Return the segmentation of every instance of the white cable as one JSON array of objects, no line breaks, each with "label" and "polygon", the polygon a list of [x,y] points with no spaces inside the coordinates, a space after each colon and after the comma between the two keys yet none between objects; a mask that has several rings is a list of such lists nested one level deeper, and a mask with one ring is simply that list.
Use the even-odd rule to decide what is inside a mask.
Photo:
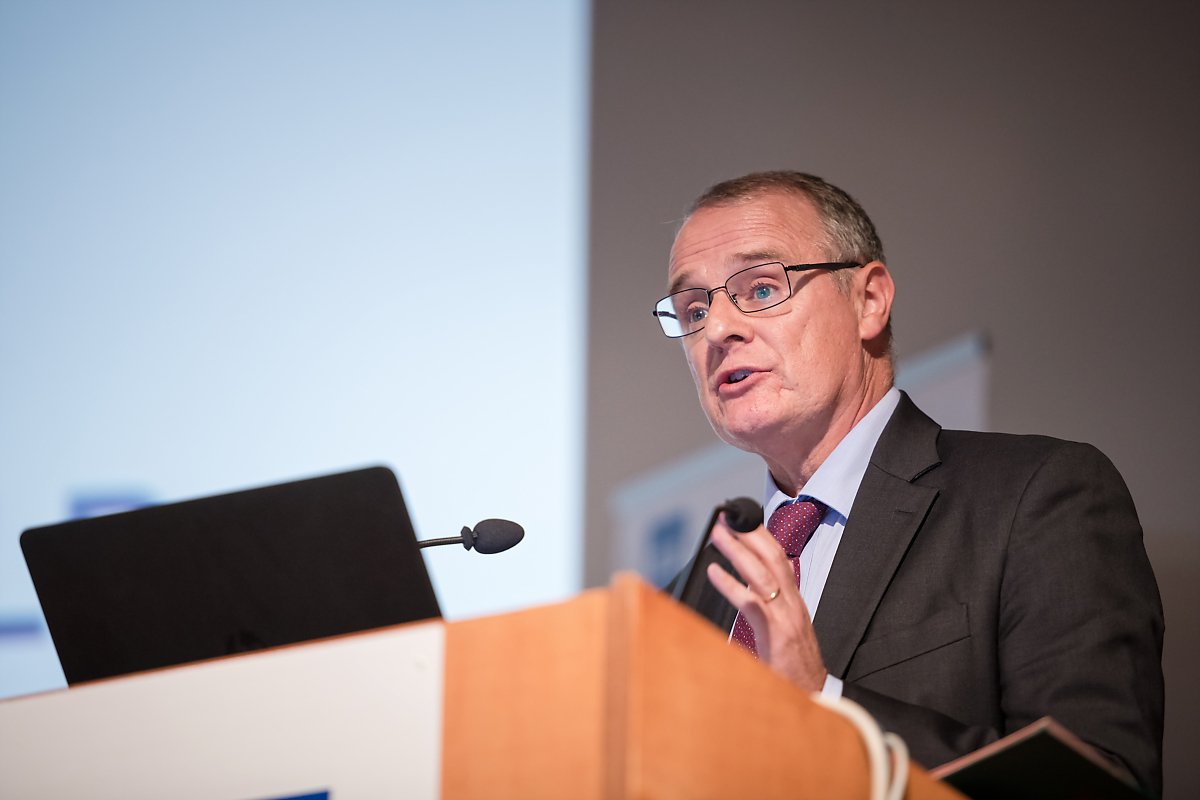
[{"label": "white cable", "polygon": [[887,796],[887,800],[902,800],[906,790],[909,764],[909,752],[906,744],[900,736],[892,732],[884,732],[883,737],[885,744],[889,747],[893,760],[892,769],[891,788]]},{"label": "white cable", "polygon": [[859,705],[843,697],[828,697],[818,691],[811,696],[818,703],[837,712],[851,722],[859,732],[867,753],[871,800],[902,800],[907,784],[909,759],[907,747],[901,738],[893,733],[883,733],[874,718]]}]

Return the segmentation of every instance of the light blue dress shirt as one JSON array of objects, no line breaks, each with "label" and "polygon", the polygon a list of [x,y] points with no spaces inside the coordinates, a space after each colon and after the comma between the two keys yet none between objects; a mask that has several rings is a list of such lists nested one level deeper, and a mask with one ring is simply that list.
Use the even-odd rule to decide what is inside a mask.
[{"label": "light blue dress shirt", "polygon": [[[900,391],[893,386],[840,442],[809,479],[795,498],[782,492],[768,472],[763,517],[769,520],[772,513],[781,505],[801,497],[813,498],[828,506],[828,511],[800,556],[800,592],[812,618],[816,617],[821,597],[848,518],[872,453],[883,430],[899,403]],[[842,680],[829,674],[822,691],[824,695],[841,696]]]}]

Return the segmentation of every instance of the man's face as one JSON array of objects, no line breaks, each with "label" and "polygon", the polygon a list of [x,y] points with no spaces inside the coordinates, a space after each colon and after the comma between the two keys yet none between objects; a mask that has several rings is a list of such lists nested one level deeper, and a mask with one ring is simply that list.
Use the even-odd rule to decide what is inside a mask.
[{"label": "man's face", "polygon": [[[732,445],[768,457],[782,446],[815,448],[835,421],[856,413],[862,398],[866,362],[860,336],[857,293],[842,294],[828,271],[792,272],[793,297],[781,305],[749,315],[738,310],[722,290],[714,295],[704,329],[681,340],[702,406],[717,435]],[[770,261],[791,265],[831,261],[822,244],[826,236],[816,212],[807,200],[777,191],[751,201],[703,209],[693,214],[677,235],[670,257],[669,290],[718,287],[740,269]]]}]

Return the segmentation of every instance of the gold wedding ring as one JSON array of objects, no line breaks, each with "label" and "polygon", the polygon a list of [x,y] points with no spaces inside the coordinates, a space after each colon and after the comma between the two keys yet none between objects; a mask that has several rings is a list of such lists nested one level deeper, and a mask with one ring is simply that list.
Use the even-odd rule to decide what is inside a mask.
[{"label": "gold wedding ring", "polygon": [[778,597],[780,593],[780,589],[778,588],[770,593],[765,599],[765,603],[768,604]]}]

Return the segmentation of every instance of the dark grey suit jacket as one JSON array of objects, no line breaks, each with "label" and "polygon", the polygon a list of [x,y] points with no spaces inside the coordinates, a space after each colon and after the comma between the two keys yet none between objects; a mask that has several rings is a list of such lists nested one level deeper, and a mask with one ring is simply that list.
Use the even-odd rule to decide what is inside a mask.
[{"label": "dark grey suit jacket", "polygon": [[[915,759],[927,766],[941,765],[1048,714],[1127,768],[1142,785],[1161,793],[1161,743],[1164,699],[1161,666],[1163,623],[1158,589],[1143,546],[1141,529],[1127,487],[1109,460],[1091,446],[1042,437],[943,430],[904,396],[875,448],[842,538],[813,624],[827,669],[845,681],[844,693],[905,739]],[[711,587],[697,610],[727,630],[732,624],[733,610]]]}]

